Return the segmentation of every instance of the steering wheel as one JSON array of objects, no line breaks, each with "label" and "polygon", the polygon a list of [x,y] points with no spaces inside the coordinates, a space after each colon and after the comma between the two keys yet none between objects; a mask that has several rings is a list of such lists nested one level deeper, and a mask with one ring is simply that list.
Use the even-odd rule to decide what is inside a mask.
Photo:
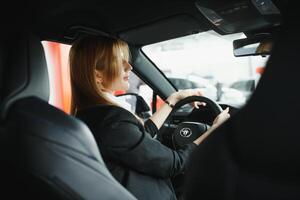
[{"label": "steering wheel", "polygon": [[[172,134],[172,139],[173,147],[176,148],[192,142],[209,129],[209,125],[206,125],[208,124],[197,122],[192,122],[186,121],[179,123],[176,127],[172,127],[176,129],[175,130]],[[174,116],[178,109],[185,105],[189,103],[196,102],[204,102],[207,104],[206,105],[215,117],[220,114],[223,110],[220,105],[219,105],[214,101],[206,97],[202,96],[189,96],[177,102],[173,109],[168,116],[164,124],[166,124],[170,129],[171,125],[171,122]]]}]

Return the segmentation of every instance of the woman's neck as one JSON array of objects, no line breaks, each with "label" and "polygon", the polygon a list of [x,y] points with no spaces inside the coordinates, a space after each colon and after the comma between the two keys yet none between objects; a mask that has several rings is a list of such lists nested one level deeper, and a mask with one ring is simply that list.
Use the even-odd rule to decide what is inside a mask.
[{"label": "woman's neck", "polygon": [[104,92],[110,94],[110,95],[114,95],[115,91],[107,89],[105,89]]}]

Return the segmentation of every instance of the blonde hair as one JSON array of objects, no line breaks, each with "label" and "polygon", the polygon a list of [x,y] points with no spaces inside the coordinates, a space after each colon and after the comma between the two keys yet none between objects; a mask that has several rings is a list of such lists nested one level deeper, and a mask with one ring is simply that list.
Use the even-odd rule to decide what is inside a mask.
[{"label": "blonde hair", "polygon": [[[123,60],[129,61],[130,55],[128,44],[123,41],[118,39],[105,37],[91,36],[86,36],[75,41],[71,47],[69,57],[72,96],[71,107],[71,114],[76,114],[76,111],[89,106],[102,104],[109,105],[114,105],[114,103],[103,93],[107,87],[111,86],[112,82],[121,74]],[[101,85],[96,83],[95,72],[97,70],[103,74],[103,81]]]}]

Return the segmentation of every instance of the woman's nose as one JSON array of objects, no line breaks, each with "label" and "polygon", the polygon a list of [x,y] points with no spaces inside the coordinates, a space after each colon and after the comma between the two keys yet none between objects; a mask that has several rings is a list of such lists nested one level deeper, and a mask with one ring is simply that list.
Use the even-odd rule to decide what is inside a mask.
[{"label": "woman's nose", "polygon": [[126,71],[132,71],[133,68],[129,62],[126,62]]}]

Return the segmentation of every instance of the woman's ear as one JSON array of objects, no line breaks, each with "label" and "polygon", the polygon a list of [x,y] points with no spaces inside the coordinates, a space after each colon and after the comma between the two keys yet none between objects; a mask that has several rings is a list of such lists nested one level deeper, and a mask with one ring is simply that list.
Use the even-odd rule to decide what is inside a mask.
[{"label": "woman's ear", "polygon": [[102,84],[103,80],[103,76],[101,72],[97,70],[95,70],[95,75],[96,83],[98,84]]}]

